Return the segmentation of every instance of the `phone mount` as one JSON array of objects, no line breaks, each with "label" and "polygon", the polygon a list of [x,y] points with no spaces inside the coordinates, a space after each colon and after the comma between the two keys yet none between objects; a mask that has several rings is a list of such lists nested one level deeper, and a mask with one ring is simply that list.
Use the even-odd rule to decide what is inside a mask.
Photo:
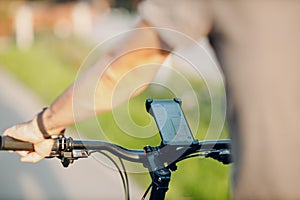
[{"label": "phone mount", "polygon": [[183,112],[181,108],[182,101],[178,98],[174,98],[173,100],[154,100],[149,97],[146,101],[146,106],[147,112],[151,114],[154,118],[158,128],[160,135],[162,139],[162,145],[181,146],[190,146],[195,140],[192,134]]}]

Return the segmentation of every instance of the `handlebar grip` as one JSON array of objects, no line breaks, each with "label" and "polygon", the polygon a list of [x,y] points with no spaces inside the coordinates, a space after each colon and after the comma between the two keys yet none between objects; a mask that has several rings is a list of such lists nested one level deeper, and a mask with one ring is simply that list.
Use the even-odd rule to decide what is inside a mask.
[{"label": "handlebar grip", "polygon": [[30,143],[22,141],[6,136],[0,136],[0,150],[4,150],[21,151],[34,151],[34,147],[32,143]]}]

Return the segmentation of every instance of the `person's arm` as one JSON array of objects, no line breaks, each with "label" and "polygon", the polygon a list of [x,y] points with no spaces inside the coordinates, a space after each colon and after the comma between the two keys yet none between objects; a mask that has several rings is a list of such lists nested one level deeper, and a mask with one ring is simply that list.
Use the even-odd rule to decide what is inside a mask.
[{"label": "person's arm", "polygon": [[[146,22],[140,22],[137,30],[130,32],[124,39],[122,44],[114,46],[107,54],[103,55],[95,65],[89,69],[72,85],[53,103],[45,111],[42,116],[44,126],[47,132],[51,135],[57,135],[66,127],[72,124],[76,121],[92,116],[95,112],[98,113],[112,109],[113,106],[117,105],[130,98],[129,92],[131,92],[135,95],[140,92],[143,85],[137,85],[142,80],[146,85],[151,81],[160,65],[165,59],[170,52],[163,50],[162,42],[159,37],[155,29],[150,28]],[[42,135],[37,125],[37,116],[32,121],[14,126],[6,130],[4,134],[14,138],[31,142],[35,144],[35,152],[25,152],[21,153],[21,161],[36,162],[40,160],[50,152],[53,142],[51,139],[45,140]],[[113,95],[117,86],[125,95]],[[136,91],[122,91],[131,88],[134,88],[136,86]],[[151,65],[146,67],[140,67],[142,66]]]}]

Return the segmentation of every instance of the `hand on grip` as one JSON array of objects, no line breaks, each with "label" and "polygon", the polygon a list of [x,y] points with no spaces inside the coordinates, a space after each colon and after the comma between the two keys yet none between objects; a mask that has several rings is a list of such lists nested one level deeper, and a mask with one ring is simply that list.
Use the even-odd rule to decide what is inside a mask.
[{"label": "hand on grip", "polygon": [[21,157],[20,161],[25,162],[34,162],[34,163],[39,161],[50,154],[52,147],[54,143],[54,140],[50,139],[44,139],[43,135],[40,132],[37,126],[37,122],[35,117],[34,119],[28,122],[16,125],[9,128],[5,130],[3,134],[4,136],[8,136],[15,139],[31,143],[34,145],[34,150],[33,152],[27,151],[17,151],[17,152]]}]

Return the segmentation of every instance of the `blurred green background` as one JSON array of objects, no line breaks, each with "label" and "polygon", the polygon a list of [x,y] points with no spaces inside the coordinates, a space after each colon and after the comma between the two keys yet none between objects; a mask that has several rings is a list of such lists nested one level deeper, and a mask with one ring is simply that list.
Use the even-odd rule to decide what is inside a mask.
[{"label": "blurred green background", "polygon": [[[85,58],[94,46],[94,44],[78,37],[57,38],[52,32],[46,29],[35,34],[34,43],[26,50],[18,48],[13,37],[5,37],[5,41],[2,40],[0,52],[0,66],[11,72],[21,81],[43,98],[45,105],[49,104],[75,80],[79,68]],[[178,170],[172,174],[170,188],[167,194],[167,199],[229,199],[230,195],[230,173],[229,175],[230,166],[225,166],[211,159],[206,159],[194,158],[178,164]],[[105,139],[119,144],[129,148],[142,148],[146,145],[159,145],[160,139],[158,134],[152,137],[146,137],[143,139],[131,136],[125,133],[116,123],[112,112],[108,112],[97,116],[103,132],[114,133],[109,135],[94,134],[97,129],[90,125],[90,120],[85,121],[80,124],[81,130],[87,138],[96,139]],[[189,113],[194,111],[193,108],[185,110],[189,123],[193,124],[198,123],[199,128],[196,134],[196,138],[200,140],[204,138],[209,125],[211,114],[211,104],[209,94],[203,80],[189,77],[189,81],[192,85],[194,91],[198,91],[199,105],[201,109],[201,121],[199,122],[194,120]],[[145,110],[144,105],[145,99],[149,97],[156,98],[173,98],[174,96],[171,92],[153,85],[148,88],[141,94],[129,101],[130,111],[130,115],[133,121],[140,126],[146,126],[151,119]],[[130,174],[135,178],[144,189],[150,184],[149,174]],[[228,134],[225,126],[220,138],[227,138]],[[122,112],[122,105],[116,109]],[[147,136],[147,133],[140,132],[139,134]],[[133,8],[129,7],[132,13]],[[176,80],[172,84],[176,84]]]}]

